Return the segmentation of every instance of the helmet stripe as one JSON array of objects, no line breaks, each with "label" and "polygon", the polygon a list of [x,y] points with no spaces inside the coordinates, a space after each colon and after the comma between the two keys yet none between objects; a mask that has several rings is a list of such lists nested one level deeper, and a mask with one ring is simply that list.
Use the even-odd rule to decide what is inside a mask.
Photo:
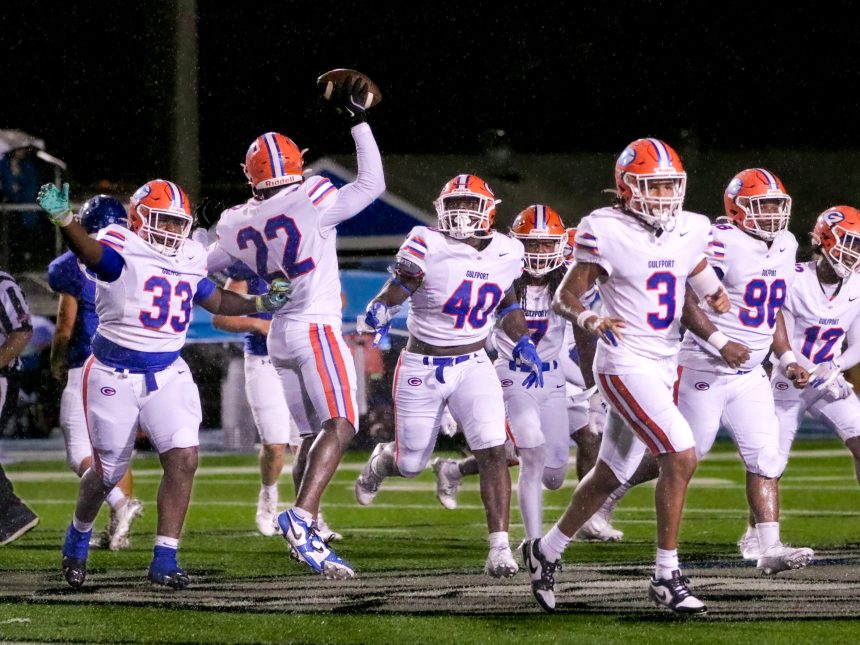
[{"label": "helmet stripe", "polygon": [[284,170],[280,150],[278,146],[273,133],[267,133],[262,137],[266,146],[273,175],[273,177],[282,177],[284,174]]},{"label": "helmet stripe", "polygon": [[466,174],[458,175],[457,180],[456,188],[461,189],[465,189],[468,187],[468,183],[470,175]]},{"label": "helmet stripe", "polygon": [[778,189],[778,184],[776,180],[774,175],[767,170],[762,168],[756,169],[764,176],[769,185],[769,189],[774,190]]},{"label": "helmet stripe", "polygon": [[545,219],[545,213],[544,206],[538,205],[536,208],[536,217],[535,228],[541,230],[546,228]]},{"label": "helmet stripe", "polygon": [[172,182],[166,181],[168,187],[171,195],[171,206],[178,208],[182,208],[183,204],[183,199],[181,190]]},{"label": "helmet stripe", "polygon": [[671,158],[663,142],[657,139],[649,139],[649,140],[656,150],[658,157],[658,162],[661,167],[665,167],[671,165]]}]

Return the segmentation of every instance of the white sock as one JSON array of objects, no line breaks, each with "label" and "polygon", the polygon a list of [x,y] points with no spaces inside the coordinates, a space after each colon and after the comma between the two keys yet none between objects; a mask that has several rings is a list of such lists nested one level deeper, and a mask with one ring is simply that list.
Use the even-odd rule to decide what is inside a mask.
[{"label": "white sock", "polygon": [[128,499],[119,487],[114,487],[108,494],[105,499],[111,509],[116,510],[124,506]]},{"label": "white sock", "polygon": [[608,521],[617,505],[631,487],[629,481],[621,484],[616,490],[612,492],[597,513],[602,517]]},{"label": "white sock", "polygon": [[76,530],[82,533],[85,533],[92,530],[94,522],[90,522],[86,523],[81,521],[74,515],[72,524]]},{"label": "white sock", "polygon": [[268,486],[264,484],[261,486],[261,490],[266,493],[269,497],[273,497],[274,499],[278,499],[278,486],[276,482],[274,485]]},{"label": "white sock", "polygon": [[540,539],[540,550],[547,559],[551,561],[559,560],[570,542],[571,538],[562,532],[557,523],[547,532],[545,536]]},{"label": "white sock", "polygon": [[490,533],[488,537],[489,543],[491,549],[496,548],[502,548],[509,547],[509,537],[508,532],[504,531],[499,531],[497,532]]},{"label": "white sock", "polygon": [[678,557],[677,549],[666,550],[658,548],[656,557],[655,578],[658,580],[666,580],[672,578],[675,571],[679,571],[680,567]]},{"label": "white sock", "polygon": [[295,505],[292,509],[295,514],[302,520],[307,523],[313,522],[314,515],[308,511]]},{"label": "white sock", "polygon": [[155,539],[155,546],[167,547],[174,550],[178,550],[179,543],[179,539],[160,535],[157,535]]},{"label": "white sock", "polygon": [[779,522],[767,522],[756,524],[756,529],[758,536],[760,548],[760,552],[764,552],[767,548],[780,543],[780,527]]}]

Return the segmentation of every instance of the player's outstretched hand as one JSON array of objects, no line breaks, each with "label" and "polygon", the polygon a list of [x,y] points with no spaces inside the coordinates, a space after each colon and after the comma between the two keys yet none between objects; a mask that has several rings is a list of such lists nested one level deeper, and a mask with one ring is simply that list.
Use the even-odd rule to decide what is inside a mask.
[{"label": "player's outstretched hand", "polygon": [[715,313],[722,314],[729,312],[731,307],[728,294],[724,288],[720,288],[716,293],[705,297],[705,300],[708,305]]},{"label": "player's outstretched hand", "polygon": [[728,366],[733,369],[737,369],[749,360],[750,354],[750,349],[744,345],[735,341],[729,340],[719,351]]},{"label": "player's outstretched hand", "polygon": [[272,313],[282,308],[289,300],[292,289],[292,282],[286,278],[275,278],[269,285],[267,293],[256,297],[256,307],[258,312],[265,312]]},{"label": "player's outstretched hand", "polygon": [[51,183],[47,183],[42,185],[37,195],[37,201],[41,207],[48,215],[51,222],[60,227],[66,226],[72,222],[74,218],[74,214],[71,210],[69,202],[69,184],[64,182],[62,191],[55,185]]},{"label": "player's outstretched hand", "polygon": [[515,345],[512,352],[512,357],[516,363],[529,367],[531,372],[522,383],[527,389],[533,386],[543,387],[544,383],[543,378],[543,363],[530,336],[524,334]]},{"label": "player's outstretched hand", "polygon": [[344,116],[352,126],[367,120],[366,113],[366,105],[369,86],[364,80],[359,77],[355,77],[350,81],[346,82],[338,86],[332,99],[338,112]]},{"label": "player's outstretched hand", "polygon": [[599,337],[608,344],[617,347],[622,338],[620,330],[626,326],[626,322],[621,318],[608,316],[602,317],[595,315],[584,321],[584,328]]},{"label": "player's outstretched hand", "polygon": [[401,310],[401,305],[388,306],[382,301],[375,300],[369,303],[364,316],[358,316],[356,324],[356,328],[359,333],[376,333],[372,344],[374,348],[380,343],[389,330],[392,318]]}]

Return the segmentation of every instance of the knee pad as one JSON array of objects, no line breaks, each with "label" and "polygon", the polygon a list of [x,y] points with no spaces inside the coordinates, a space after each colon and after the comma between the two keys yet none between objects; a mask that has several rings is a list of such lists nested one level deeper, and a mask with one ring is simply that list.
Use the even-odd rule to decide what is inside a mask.
[{"label": "knee pad", "polygon": [[763,477],[772,478],[779,477],[782,473],[787,462],[787,457],[784,459],[777,448],[768,446],[759,450],[755,457],[755,463],[747,463],[748,470]]},{"label": "knee pad", "polygon": [[543,470],[542,484],[548,489],[553,490],[557,490],[563,485],[568,468],[566,466],[553,468],[547,467]]},{"label": "knee pad", "polygon": [[423,454],[407,452],[401,449],[396,462],[398,470],[401,476],[407,478],[414,478],[424,471],[428,460],[424,458]]}]

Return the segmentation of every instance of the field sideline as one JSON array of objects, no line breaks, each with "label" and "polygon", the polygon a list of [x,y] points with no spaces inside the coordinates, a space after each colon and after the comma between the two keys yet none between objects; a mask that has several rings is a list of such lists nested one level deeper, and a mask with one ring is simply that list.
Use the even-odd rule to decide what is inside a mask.
[{"label": "field sideline", "polygon": [[[689,493],[680,553],[695,590],[710,604],[707,618],[687,622],[655,608],[644,597],[654,549],[653,488],[634,489],[619,507],[614,524],[625,532],[624,542],[609,545],[575,544],[568,550],[557,587],[558,613],[545,615],[533,600],[525,573],[501,582],[482,575],[486,535],[476,480],[465,484],[457,511],[446,511],[435,501],[432,471],[414,480],[387,480],[372,507],[357,507],[351,486],[367,453],[350,453],[325,496],[324,509],[330,525],[345,535],[337,551],[358,568],[358,579],[344,583],[321,581],[288,558],[283,539],[258,536],[253,521],[259,483],[255,457],[203,454],[179,560],[192,577],[192,586],[183,592],[155,589],[145,579],[155,525],[155,493],[161,473],[157,460],[149,454],[135,458],[136,494],[145,503],[145,514],[134,526],[129,552],[91,552],[89,577],[82,592],[71,592],[59,572],[59,549],[73,506],[78,481],[59,460],[6,465],[17,492],[41,516],[39,527],[0,552],[0,641],[167,643],[414,643],[601,642],[700,642],[719,643],[856,642],[856,621],[860,616],[860,495],[849,454],[834,440],[799,441],[782,484],[784,541],[817,549],[817,560],[809,569],[765,579],[738,557],[735,545],[746,517],[742,467],[729,444],[718,444],[716,453],[701,464]],[[569,480],[562,491],[547,493],[547,527],[565,507],[576,480]],[[514,495],[511,536],[514,546],[523,538]],[[282,497],[290,493],[290,477],[282,478]]]}]

